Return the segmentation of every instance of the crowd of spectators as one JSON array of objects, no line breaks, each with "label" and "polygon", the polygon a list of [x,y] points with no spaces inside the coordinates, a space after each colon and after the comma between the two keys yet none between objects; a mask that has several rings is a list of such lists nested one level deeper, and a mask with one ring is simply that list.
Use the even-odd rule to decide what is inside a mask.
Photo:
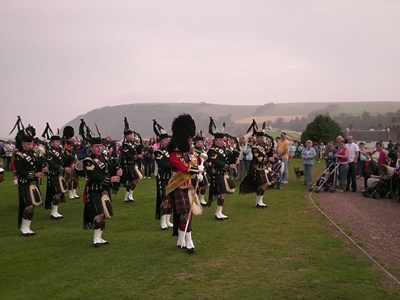
[{"label": "crowd of spectators", "polygon": [[[368,148],[364,142],[358,142],[354,141],[352,135],[345,138],[338,136],[335,142],[331,141],[326,145],[322,144],[315,144],[310,140],[307,141],[305,146],[300,143],[297,148],[291,141],[288,148],[288,160],[298,157],[302,159],[304,171],[304,183],[308,186],[312,186],[312,170],[314,161],[320,162],[324,160],[326,169],[333,164],[338,164],[338,191],[343,192],[350,191],[354,192],[358,190],[356,178],[364,178],[363,190],[367,187],[367,180],[373,175],[377,175],[378,167],[382,165],[387,165],[396,169],[397,177],[400,177],[399,159],[400,147],[399,143],[389,142],[385,149],[382,141],[376,142],[375,148]],[[227,147],[234,151],[240,151],[238,155],[238,161],[239,167],[236,176],[240,181],[248,172],[253,158],[251,149],[255,142],[253,137],[246,138],[242,136],[238,139],[239,147],[236,144],[236,140],[227,137],[225,140]],[[140,167],[143,173],[144,178],[150,178],[158,173],[154,158],[154,153],[158,148],[158,144],[154,137],[143,141],[143,157],[140,163]],[[0,153],[3,163],[3,169],[6,171],[11,171],[11,159],[16,149],[15,144],[12,140],[9,140],[0,142]],[[81,160],[89,154],[89,147],[85,141],[81,140],[76,142],[76,152],[78,160]],[[113,141],[107,149],[113,157],[119,157],[119,151],[123,141]],[[204,146],[206,151],[212,144],[212,138],[205,138]],[[278,137],[276,142],[280,142],[281,137]],[[398,185],[399,180],[394,182]]]}]

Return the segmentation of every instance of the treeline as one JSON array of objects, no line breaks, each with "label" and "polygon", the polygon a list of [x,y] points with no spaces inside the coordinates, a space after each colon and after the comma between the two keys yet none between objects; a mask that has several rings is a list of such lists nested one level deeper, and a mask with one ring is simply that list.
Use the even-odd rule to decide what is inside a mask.
[{"label": "treeline", "polygon": [[[351,128],[354,130],[367,130],[372,129],[378,130],[383,129],[389,127],[394,117],[400,118],[400,109],[394,112],[390,112],[383,114],[379,113],[375,115],[365,111],[359,115],[354,115],[345,113],[341,113],[330,117],[334,120],[339,124],[342,129]],[[312,122],[317,115],[322,112],[312,112],[306,117],[292,119],[291,121],[285,122],[284,118],[279,118],[274,121],[276,122],[270,122],[266,119],[266,123],[270,125],[274,128],[290,129],[291,130],[302,132],[304,131],[308,123]],[[329,112],[325,112],[325,114],[329,115]]]}]

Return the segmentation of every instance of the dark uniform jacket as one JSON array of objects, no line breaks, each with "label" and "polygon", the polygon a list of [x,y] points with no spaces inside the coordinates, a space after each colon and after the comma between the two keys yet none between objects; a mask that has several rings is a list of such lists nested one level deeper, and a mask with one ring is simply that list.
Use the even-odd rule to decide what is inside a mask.
[{"label": "dark uniform jacket", "polygon": [[171,176],[172,172],[171,166],[169,160],[169,152],[164,148],[159,149],[154,152],[156,164],[157,162],[158,170],[156,181],[157,194],[156,203],[156,209],[155,216],[158,220],[161,216],[161,211],[160,209],[162,201],[168,200],[169,199],[166,193],[166,187]]}]

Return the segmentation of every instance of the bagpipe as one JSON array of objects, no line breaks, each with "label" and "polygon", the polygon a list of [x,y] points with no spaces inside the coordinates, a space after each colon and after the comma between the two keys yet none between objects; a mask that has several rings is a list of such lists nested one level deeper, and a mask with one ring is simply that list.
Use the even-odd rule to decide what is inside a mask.
[{"label": "bagpipe", "polygon": [[[106,159],[107,160],[109,165],[110,177],[117,176],[118,171],[121,169],[120,163],[118,159],[118,158],[108,155],[108,151],[106,156],[106,154],[104,154]],[[111,184],[111,192],[116,195],[119,190],[120,186],[120,182],[114,182],[112,183]]]},{"label": "bagpipe", "polygon": [[[80,118],[81,122],[79,126],[79,135],[81,135],[82,139],[85,143],[89,143],[90,139],[92,139],[94,136],[88,125],[85,123],[84,119],[81,119]],[[81,159],[76,161],[74,168],[76,171],[78,176],[83,177],[87,176],[86,175],[84,169],[84,159],[87,157],[85,157]]]}]

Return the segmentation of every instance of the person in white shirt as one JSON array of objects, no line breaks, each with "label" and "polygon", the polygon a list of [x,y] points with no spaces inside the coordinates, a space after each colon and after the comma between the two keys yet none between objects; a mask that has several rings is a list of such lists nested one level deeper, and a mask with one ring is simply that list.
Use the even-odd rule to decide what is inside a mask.
[{"label": "person in white shirt", "polygon": [[11,140],[9,140],[4,146],[5,155],[4,160],[4,167],[6,171],[11,171],[11,160],[13,155],[16,150],[16,148],[14,144],[13,144]]},{"label": "person in white shirt", "polygon": [[359,148],[357,144],[354,141],[352,136],[348,136],[347,139],[347,144],[346,146],[348,150],[348,163],[349,167],[347,177],[347,184],[346,191],[349,191],[351,186],[351,188],[352,192],[356,192],[357,188],[356,175],[356,169],[357,163],[359,156]]}]

